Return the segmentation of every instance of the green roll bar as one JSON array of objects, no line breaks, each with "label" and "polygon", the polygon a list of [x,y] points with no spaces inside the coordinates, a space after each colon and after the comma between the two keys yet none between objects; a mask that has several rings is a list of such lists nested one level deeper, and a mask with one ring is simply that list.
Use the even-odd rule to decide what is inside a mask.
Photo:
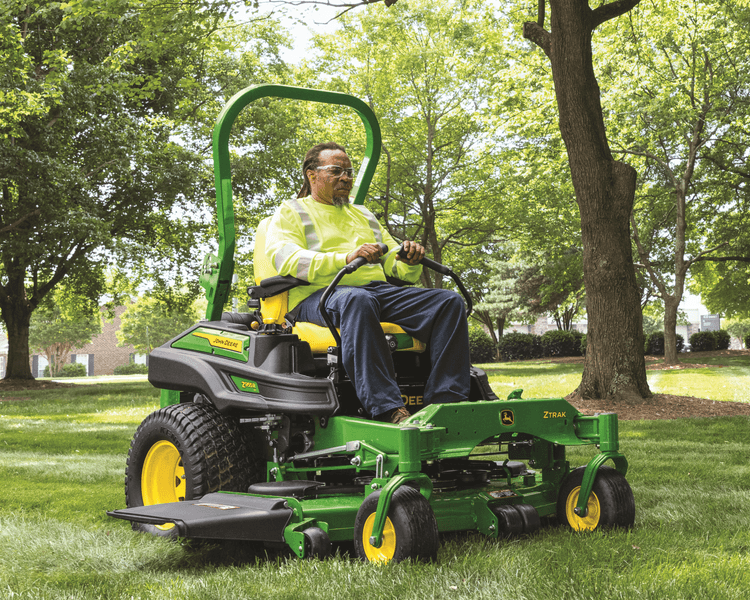
[{"label": "green roll bar", "polygon": [[366,103],[356,97],[343,93],[274,84],[261,84],[248,87],[233,96],[219,115],[213,134],[213,151],[219,239],[218,254],[209,253],[204,257],[199,284],[204,288],[208,304],[206,315],[207,320],[220,320],[223,308],[228,299],[234,268],[235,232],[231,179],[231,169],[229,149],[229,138],[232,126],[241,110],[253,101],[266,97],[273,97],[345,106],[354,109],[364,124],[367,138],[365,154],[353,186],[354,204],[363,204],[380,157],[381,145],[381,134],[379,125],[374,113]]}]

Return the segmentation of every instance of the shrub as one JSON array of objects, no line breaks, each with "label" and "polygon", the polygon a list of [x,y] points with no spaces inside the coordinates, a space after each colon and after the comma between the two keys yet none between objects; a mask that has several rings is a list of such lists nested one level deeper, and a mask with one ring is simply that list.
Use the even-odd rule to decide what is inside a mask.
[{"label": "shrub", "polygon": [[483,329],[476,327],[471,327],[469,333],[470,359],[472,363],[483,363],[496,361],[496,347],[491,338]]},{"label": "shrub", "polygon": [[541,344],[539,336],[517,332],[511,332],[502,336],[499,341],[498,348],[500,354],[501,360],[514,360],[534,358],[541,355]]},{"label": "shrub", "polygon": [[742,343],[750,336],[750,319],[730,319],[726,321],[726,330],[730,335],[731,337],[736,338]]},{"label": "shrub", "polygon": [[[87,374],[87,370],[85,365],[80,363],[67,363],[62,366],[59,373],[54,377],[85,377]],[[49,365],[44,369],[43,376],[46,377],[50,377]]]},{"label": "shrub", "polygon": [[644,353],[647,355],[652,355],[656,356],[664,354],[664,331],[657,331],[647,335],[644,345]]},{"label": "shrub", "polygon": [[87,370],[85,365],[80,363],[68,363],[64,364],[58,376],[63,377],[85,377],[87,374]]},{"label": "shrub", "polygon": [[[573,356],[583,356],[585,352],[584,350],[585,344],[586,335],[581,332],[573,329],[570,333],[574,336],[575,340],[575,347]],[[582,342],[584,345],[582,348]]]},{"label": "shrub", "polygon": [[713,335],[713,332],[707,331],[700,331],[702,332],[697,332],[691,335],[689,339],[692,351],[696,352],[699,351],[706,351],[715,350],[717,343],[716,336]]},{"label": "shrub", "polygon": [[541,337],[541,345],[545,356],[559,356],[563,357],[579,355],[580,343],[578,339],[570,331],[552,330],[544,333]]},{"label": "shrub", "polygon": [[750,334],[749,334],[744,338],[744,342],[745,348],[746,348],[750,349]]},{"label": "shrub", "polygon": [[587,335],[581,333],[580,344],[580,352],[582,356],[586,356],[587,342]]},{"label": "shrub", "polygon": [[131,363],[126,365],[120,365],[114,369],[114,374],[117,375],[144,374],[148,374],[148,369],[147,365],[135,363]]},{"label": "shrub", "polygon": [[[659,356],[664,355],[665,350],[664,337],[664,332],[660,331],[656,331],[647,336],[644,346],[644,351],[646,355]],[[682,352],[684,345],[684,337],[679,334],[676,334],[676,352]]]},{"label": "shrub", "polygon": [[731,341],[731,335],[725,330],[720,330],[711,332],[716,340],[716,350],[725,350],[729,348]]}]

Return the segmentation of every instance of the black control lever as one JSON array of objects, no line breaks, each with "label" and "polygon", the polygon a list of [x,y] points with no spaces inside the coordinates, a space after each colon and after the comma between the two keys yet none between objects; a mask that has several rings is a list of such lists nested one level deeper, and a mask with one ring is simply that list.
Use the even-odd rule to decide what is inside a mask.
[{"label": "black control lever", "polygon": [[[450,276],[452,272],[450,268],[435,261],[425,256],[420,260],[420,264],[444,275]],[[407,253],[404,249],[402,244],[399,248],[398,255],[400,258],[407,259]]]},{"label": "black control lever", "polygon": [[[368,264],[367,258],[359,256],[354,259],[344,267],[345,274],[349,274],[354,272],[363,265]],[[376,244],[380,247],[382,255],[385,255],[388,251],[388,246],[383,243]]]},{"label": "black control lever", "polygon": [[[468,292],[458,277],[449,267],[426,257],[424,257],[419,261],[423,266],[447,276],[451,278],[459,289],[466,302],[467,306],[466,316],[468,317],[471,313],[473,309],[473,303]],[[401,245],[397,255],[402,258],[406,258],[408,254]]]},{"label": "black control lever", "polygon": [[[363,265],[368,264],[367,258],[361,257],[357,257],[340,270],[321,296],[319,303],[319,310],[332,334],[337,346],[340,347],[341,343],[340,336],[330,317],[326,308],[326,302],[342,278],[346,275],[354,272]],[[467,317],[471,314],[473,307],[473,303],[468,292],[456,274],[448,267],[424,256],[419,263],[424,266],[451,278],[459,289],[467,304],[467,309],[466,313]],[[401,245],[398,255],[402,258],[406,258],[407,254]],[[383,256],[387,253],[388,249],[387,245],[380,243]]]},{"label": "black control lever", "polygon": [[[320,299],[319,304],[319,310],[325,321],[338,347],[342,346],[340,336],[330,317],[326,308],[326,302],[340,281],[346,274],[350,274],[354,272],[362,266],[369,263],[366,258],[361,256],[354,259],[339,271],[333,280],[325,290]],[[378,243],[384,256],[388,251],[387,245],[383,243]]]}]

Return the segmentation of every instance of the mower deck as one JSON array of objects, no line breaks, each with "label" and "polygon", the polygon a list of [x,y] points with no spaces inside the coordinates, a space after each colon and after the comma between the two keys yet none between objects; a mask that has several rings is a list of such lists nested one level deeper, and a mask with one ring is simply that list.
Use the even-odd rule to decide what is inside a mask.
[{"label": "mower deck", "polygon": [[[542,518],[556,515],[560,483],[570,470],[565,457],[565,446],[598,444],[601,450],[600,459],[590,462],[594,470],[605,460],[612,460],[624,476],[628,463],[617,449],[617,420],[614,414],[583,416],[563,399],[520,399],[520,390],[508,401],[482,401],[428,406],[398,426],[352,417],[334,417],[316,431],[314,448],[292,456],[282,463],[268,463],[271,481],[252,484],[246,492],[214,492],[198,499],[109,511],[111,517],[155,525],[175,524],[178,536],[191,538],[286,542],[298,555],[304,556],[303,532],[310,527],[321,528],[332,541],[352,540],[356,515],[368,495],[379,491],[378,513],[386,516],[393,493],[402,485],[418,489],[430,504],[440,532],[475,530],[496,538],[536,530]],[[351,484],[328,484],[311,479],[326,470],[351,470]],[[321,466],[320,459],[340,458],[336,467]],[[585,509],[588,492],[581,488],[581,509]]]}]

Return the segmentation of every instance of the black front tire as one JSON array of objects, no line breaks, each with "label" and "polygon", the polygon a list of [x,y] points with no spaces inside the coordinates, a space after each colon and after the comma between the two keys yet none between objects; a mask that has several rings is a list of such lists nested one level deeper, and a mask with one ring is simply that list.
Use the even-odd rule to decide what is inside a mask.
[{"label": "black front tire", "polygon": [[[126,505],[132,507],[195,499],[219,490],[244,492],[250,484],[260,479],[259,463],[253,454],[247,439],[240,430],[236,420],[223,416],[210,404],[185,403],[165,407],[149,415],[137,429],[128,454],[125,483]],[[167,524],[161,527],[133,522],[133,529],[167,537],[176,536],[176,528]]]},{"label": "black front tire", "polygon": [[577,531],[592,531],[596,529],[625,528],[633,527],[635,517],[635,505],[632,489],[622,474],[608,466],[601,466],[597,473],[591,495],[588,501],[588,514],[584,517],[579,517],[573,510],[577,503],[585,467],[579,467],[572,471],[560,488],[557,504],[557,517],[560,524],[567,525]]}]

